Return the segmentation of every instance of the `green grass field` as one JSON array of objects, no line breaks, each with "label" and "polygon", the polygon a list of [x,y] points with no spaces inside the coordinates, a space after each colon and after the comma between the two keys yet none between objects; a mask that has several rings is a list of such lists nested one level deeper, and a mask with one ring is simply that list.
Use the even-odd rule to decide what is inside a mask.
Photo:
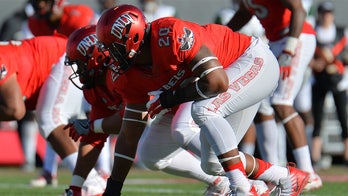
[{"label": "green grass field", "polygon": [[[125,184],[122,195],[127,196],[197,196],[202,195],[206,187],[203,183],[190,179],[176,177],[160,172],[155,172],[142,169],[133,168],[130,173]],[[58,187],[33,188],[29,187],[29,181],[37,176],[40,170],[38,170],[32,173],[26,173],[15,167],[0,167],[0,196],[57,196],[63,194],[64,190],[69,184],[71,175],[66,169],[62,168],[59,169],[58,177],[59,183]],[[302,194],[305,196],[344,196],[348,195],[348,168],[341,166],[335,166],[327,170],[318,172],[324,181],[324,185],[321,189]]]}]

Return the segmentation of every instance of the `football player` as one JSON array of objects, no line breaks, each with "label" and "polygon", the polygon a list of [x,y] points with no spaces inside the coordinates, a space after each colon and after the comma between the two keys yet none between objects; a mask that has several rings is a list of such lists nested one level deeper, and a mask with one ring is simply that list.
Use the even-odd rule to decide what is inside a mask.
[{"label": "football player", "polygon": [[[82,89],[87,100],[92,106],[91,115],[89,120],[76,120],[67,126],[72,137],[77,141],[81,136],[81,142],[79,148],[79,155],[70,186],[67,191],[67,195],[80,195],[82,186],[85,179],[89,172],[93,167],[108,134],[115,134],[119,132],[122,123],[134,123],[139,127],[143,128],[146,126],[138,126],[149,124],[144,120],[138,120],[131,116],[123,116],[123,109],[129,113],[147,113],[126,107],[124,109],[123,100],[127,103],[132,103],[143,102],[142,99],[148,99],[147,90],[151,87],[151,83],[146,82],[150,79],[148,74],[149,69],[145,67],[128,72],[117,80],[117,86],[122,86],[123,91],[116,91],[113,89],[115,76],[113,71],[107,68],[111,62],[111,57],[98,51],[96,45],[97,42],[94,25],[81,28],[74,32],[69,38],[67,45],[67,52],[66,65],[72,66],[77,65],[77,70],[69,78],[74,82],[75,77],[79,79],[83,85],[80,89]],[[147,168],[154,170],[160,170],[175,175],[197,179],[209,185],[205,195],[223,194],[227,193],[229,189],[227,178],[205,174],[200,167],[200,163],[197,158],[184,149],[184,147],[194,152],[198,156],[200,156],[199,143],[193,143],[195,137],[197,142],[198,132],[197,128],[192,121],[188,121],[186,117],[182,122],[186,127],[174,128],[175,132],[171,133],[170,123],[164,123],[155,130],[148,128],[146,136],[142,140],[140,145],[141,155],[140,161],[144,163]],[[136,129],[133,137],[139,138],[143,131]],[[167,116],[167,121],[171,122],[174,114]],[[177,142],[173,140],[172,135],[181,140],[181,142]],[[116,152],[116,156],[128,157]],[[122,137],[122,132],[118,138]]]},{"label": "football player", "polygon": [[[308,180],[309,174],[292,167],[285,168],[273,165],[238,151],[237,145],[251,123],[262,100],[276,88],[279,75],[279,66],[275,57],[269,49],[260,39],[231,31],[228,27],[212,24],[204,26],[191,22],[169,17],[160,19],[147,23],[142,11],[131,5],[120,5],[103,13],[97,24],[98,47],[103,51],[108,51],[110,55],[118,64],[114,64],[111,68],[115,76],[115,89],[119,92],[134,90],[133,95],[138,97],[141,90],[140,85],[144,85],[136,82],[135,89],[125,88],[128,81],[124,79],[129,73],[149,64],[151,71],[145,84],[153,99],[143,96],[142,100],[126,103],[124,118],[132,120],[123,122],[115,151],[114,164],[112,174],[108,180],[106,190],[103,195],[120,195],[123,184],[133,161],[140,135],[134,135],[141,133],[143,126],[139,126],[148,119],[144,115],[147,110],[150,117],[155,118],[149,129],[159,130],[164,124],[176,122],[168,122],[166,115],[170,115],[171,111],[183,103],[192,101],[189,112],[200,129],[201,155],[203,168],[210,173],[212,168],[203,166],[209,164],[209,160],[218,159],[230,183],[231,194],[257,195],[255,187],[251,185],[247,177],[254,179],[272,182],[279,186],[281,192],[293,195],[298,195]],[[174,113],[180,117],[186,116],[179,113]]]},{"label": "football player", "polygon": [[[109,134],[116,134],[120,128],[124,108],[121,97],[117,94],[107,89],[106,83],[106,66],[111,59],[98,51],[96,47],[95,25],[80,28],[72,33],[69,37],[66,47],[67,54],[65,64],[73,69],[72,75],[68,76],[71,81],[79,90],[83,90],[84,97],[91,106],[91,110],[89,115],[89,119],[77,119],[68,125],[63,129],[68,129],[69,134],[76,142],[81,136],[78,153],[78,157],[69,188],[66,192],[66,195],[81,195],[81,189],[85,180],[92,169],[95,165],[99,155]],[[88,194],[100,194],[99,190],[91,190],[92,186],[88,190]],[[93,183],[101,183],[96,180]]]},{"label": "football player", "polygon": [[[19,120],[23,118],[26,110],[35,110],[41,87],[48,77],[51,72],[51,69],[55,69],[55,66],[65,53],[66,38],[56,35],[58,36],[44,36],[21,41],[12,41],[0,42],[1,58],[0,89],[0,97],[1,101],[0,114],[0,120],[2,121]],[[53,44],[55,47],[51,48]]]},{"label": "football player", "polygon": [[[55,31],[68,37],[74,30],[87,25],[96,23],[96,17],[92,8],[82,4],[70,4],[63,0],[30,0],[30,2],[33,6],[35,14],[28,19],[28,24],[29,31],[35,36],[46,35],[52,35]],[[54,150],[61,158],[66,160],[66,166],[72,171],[74,169],[77,157],[77,153],[78,147],[76,143],[65,142],[65,140],[71,140],[67,132],[63,131],[63,127],[69,122],[67,121],[57,126],[53,126],[52,122],[56,121],[52,116],[46,115],[41,115],[39,121],[39,128],[43,130],[42,132],[47,132],[44,136],[51,135],[51,144]],[[44,168],[49,168],[53,170],[47,171],[43,170],[40,177],[31,181],[32,186],[46,184],[57,174],[52,173],[57,169],[53,167],[55,166],[45,165],[54,163],[55,158],[51,158],[52,162],[44,162]],[[80,89],[72,88],[78,96],[75,98],[81,102],[74,105],[82,105],[82,100],[77,97],[84,97]],[[46,104],[44,110],[51,110],[52,105]],[[68,110],[70,106],[68,105],[59,107],[64,107]],[[96,171],[93,169],[93,175],[96,175]],[[66,83],[66,80],[71,85],[65,74]],[[49,124],[51,126],[46,126],[45,124]],[[70,72],[72,69],[68,68]],[[81,112],[85,112],[82,109]]]},{"label": "football player", "polygon": [[91,24],[96,24],[97,19],[95,13],[92,8],[86,5],[82,4],[70,4],[66,3],[66,0],[30,0],[30,2],[33,6],[35,14],[29,18],[28,23],[28,27],[31,32],[34,36],[43,35],[49,35],[56,31],[60,33],[68,36],[75,30],[86,25]]},{"label": "football player", "polygon": [[[315,37],[315,32],[312,26],[306,20],[306,13],[301,0],[261,0],[247,1],[243,0],[240,4],[239,9],[227,25],[234,31],[238,30],[244,26],[254,15],[259,19],[265,30],[266,37],[269,39],[269,46],[273,53],[277,57],[280,66],[281,76],[274,94],[271,99],[271,103],[277,116],[280,120],[284,127],[293,147],[293,154],[299,168],[310,173],[310,179],[308,184],[306,185],[305,190],[310,190],[322,187],[322,182],[319,176],[315,172],[312,165],[309,148],[307,142],[305,129],[303,120],[294,108],[294,101],[301,87],[307,67],[314,54],[316,44]],[[275,147],[263,151],[268,152],[267,157],[273,157],[278,155]],[[264,133],[265,137],[272,137],[273,133]],[[268,146],[273,147],[265,144],[264,149]],[[267,114],[263,116],[267,119]]]}]

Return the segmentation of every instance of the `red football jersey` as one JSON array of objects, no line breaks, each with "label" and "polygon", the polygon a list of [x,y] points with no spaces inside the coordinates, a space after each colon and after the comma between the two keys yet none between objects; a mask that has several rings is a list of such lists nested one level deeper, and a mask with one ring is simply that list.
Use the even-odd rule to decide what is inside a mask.
[{"label": "red football jersey", "polygon": [[148,92],[152,91],[157,90],[161,87],[161,84],[157,82],[155,77],[153,77],[151,71],[151,67],[147,67],[143,66],[133,65],[128,71],[118,77],[114,72],[110,71],[107,75],[107,82],[108,88],[118,93],[123,99],[124,103],[131,104],[143,103],[149,100]]},{"label": "red football jersey", "polygon": [[17,80],[22,91],[23,96],[27,99],[37,99],[39,90],[50,73],[52,66],[55,65],[65,52],[67,39],[65,37],[55,36],[39,36],[31,39],[20,41],[1,42],[0,49],[1,72],[0,75],[0,85],[4,83],[10,75],[17,74]]},{"label": "red football jersey", "polygon": [[165,18],[156,20],[151,23],[151,47],[153,63],[153,74],[161,79],[162,88],[166,90],[175,88],[182,83],[183,80],[191,75],[191,70],[187,70],[187,66],[203,45],[206,45],[215,55],[224,68],[231,64],[244,53],[249,46],[251,41],[251,37],[246,35],[231,31],[228,27],[220,25],[212,24],[202,26],[198,24],[174,18]]},{"label": "red football jersey", "polygon": [[180,20],[175,18],[163,18],[151,22],[151,46],[153,65],[148,67],[135,65],[122,75],[118,77],[111,71],[107,77],[110,80],[108,84],[117,92],[121,95],[125,103],[140,103],[147,102],[149,98],[148,92],[156,90],[165,90],[177,88],[183,80],[191,76],[191,71],[187,69],[187,63],[189,63],[203,44],[207,45],[214,53],[225,68],[245,52],[246,48],[250,45],[251,37],[238,33],[232,31],[227,27],[219,25],[209,25],[201,26],[197,24]]},{"label": "red football jersey", "polygon": [[122,99],[120,95],[106,88],[106,86],[97,86],[97,87],[90,89],[85,89],[83,90],[84,96],[87,101],[91,106],[91,112],[89,118],[91,120],[93,120],[110,116],[117,112],[119,112],[122,117],[123,114],[124,106],[122,102]]},{"label": "red football jersey", "polygon": [[[280,39],[287,35],[291,17],[291,11],[285,7],[280,0],[251,0],[253,1],[247,0],[242,0],[250,12],[256,16],[259,20],[265,30],[266,36],[270,41],[275,41]],[[315,34],[313,27],[306,21],[303,26],[302,33]]]},{"label": "red football jersey", "polygon": [[29,18],[28,22],[29,28],[33,34],[33,35],[37,36],[42,35],[52,35],[55,30],[59,33],[69,36],[73,31],[81,27],[92,24],[96,23],[94,11],[89,7],[85,5],[79,5],[68,5],[64,6],[63,11],[63,15],[57,27],[53,27],[48,23],[46,19],[40,19],[33,16]]},{"label": "red football jersey", "polygon": [[[106,86],[98,86],[91,89],[83,89],[84,96],[87,101],[91,106],[91,110],[89,116],[89,120],[94,120],[107,117],[117,113],[122,117],[124,112],[124,106],[121,99],[120,95],[114,92],[109,90]],[[80,141],[88,143],[96,147],[101,149],[103,147],[104,143],[109,135],[110,134],[103,134],[91,132],[87,135],[83,135]]]}]

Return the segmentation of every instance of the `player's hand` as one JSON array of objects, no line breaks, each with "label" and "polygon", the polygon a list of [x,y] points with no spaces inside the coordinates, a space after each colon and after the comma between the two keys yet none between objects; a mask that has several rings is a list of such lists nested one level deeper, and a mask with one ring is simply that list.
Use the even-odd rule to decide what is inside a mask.
[{"label": "player's hand", "polygon": [[284,80],[290,76],[292,67],[291,66],[291,62],[294,56],[295,56],[295,52],[299,41],[297,37],[289,36],[286,41],[282,52],[278,57],[278,61],[280,66],[280,76],[282,80]]},{"label": "player's hand", "polygon": [[76,142],[82,135],[86,135],[88,134],[90,129],[90,125],[94,125],[87,119],[78,119],[73,121],[64,127],[64,130],[69,129],[69,136]]},{"label": "player's hand", "polygon": [[291,68],[292,55],[286,52],[282,52],[278,58],[278,60],[280,67],[280,76],[282,80],[284,80],[290,76],[292,67]]},{"label": "player's hand", "polygon": [[159,100],[160,94],[164,91],[152,91],[147,94],[153,98],[151,100],[147,102],[146,106],[148,110],[149,114],[152,119],[156,117],[158,118],[162,116],[166,113],[170,111],[170,109],[162,107],[161,103],[160,102],[160,98]]}]

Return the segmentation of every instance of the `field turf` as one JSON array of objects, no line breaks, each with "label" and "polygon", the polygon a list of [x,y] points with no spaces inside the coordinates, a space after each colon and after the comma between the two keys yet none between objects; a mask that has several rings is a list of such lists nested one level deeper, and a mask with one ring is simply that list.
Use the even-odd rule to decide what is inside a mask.
[{"label": "field turf", "polygon": [[[130,173],[125,183],[122,195],[127,196],[197,196],[202,195],[206,187],[206,185],[195,180],[171,176],[162,172],[155,172],[137,168],[133,168]],[[69,183],[71,175],[66,169],[62,168],[59,169],[58,177],[59,183],[58,187],[33,188],[29,186],[29,181],[37,176],[41,169],[31,173],[27,173],[16,167],[0,167],[0,196],[57,196],[63,194]],[[318,172],[324,181],[324,185],[321,189],[301,194],[304,196],[348,196],[348,168],[346,167],[336,165],[327,170]]]}]

